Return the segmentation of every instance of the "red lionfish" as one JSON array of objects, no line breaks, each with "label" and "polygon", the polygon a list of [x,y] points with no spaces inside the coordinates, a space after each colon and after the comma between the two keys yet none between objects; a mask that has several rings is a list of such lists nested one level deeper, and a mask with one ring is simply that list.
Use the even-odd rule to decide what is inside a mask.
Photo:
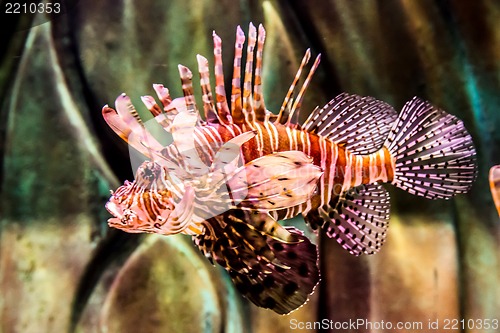
[{"label": "red lionfish", "polygon": [[262,61],[265,33],[261,24],[258,30],[250,23],[243,79],[241,66],[245,35],[241,28],[237,27],[231,97],[230,104],[226,99],[221,51],[222,41],[214,32],[215,80],[215,99],[212,94],[208,61],[203,56],[197,55],[205,118],[201,118],[195,103],[191,70],[179,64],[184,97],[173,99],[163,85],[153,85],[163,108],[149,95],[141,99],[160,125],[173,136],[173,144],[163,147],[145,128],[128,97],[123,94],[116,99],[116,111],[106,105],[103,109],[103,116],[111,128],[133,147],[150,159],[140,166],[134,182],[127,182],[113,193],[106,207],[114,217],[109,220],[110,226],[129,232],[146,232],[164,234],[188,233],[206,257],[225,268],[239,291],[257,305],[285,315],[305,303],[319,281],[320,276],[317,261],[317,249],[301,231],[293,227],[283,227],[277,221],[302,214],[307,224],[315,230],[321,229],[353,255],[372,254],[379,251],[385,239],[389,220],[389,194],[380,183],[390,183],[413,194],[432,199],[450,197],[468,191],[476,176],[475,151],[471,137],[460,120],[418,98],[414,98],[405,104],[399,116],[391,106],[373,98],[342,93],[320,108],[316,108],[302,125],[297,122],[304,94],[320,61],[318,56],[298,92],[294,95],[303,70],[312,55],[308,49],[277,116],[266,109],[262,92]]}]

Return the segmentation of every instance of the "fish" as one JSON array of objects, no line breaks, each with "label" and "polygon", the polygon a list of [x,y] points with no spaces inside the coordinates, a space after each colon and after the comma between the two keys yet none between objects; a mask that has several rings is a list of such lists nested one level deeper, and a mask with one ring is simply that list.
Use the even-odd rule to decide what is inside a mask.
[{"label": "fish", "polygon": [[468,192],[477,176],[476,154],[473,142],[462,121],[416,96],[406,103],[399,114],[388,104],[372,97],[341,93],[321,107],[315,108],[304,123],[298,123],[305,94],[322,57],[318,54],[304,79],[302,74],[311,60],[311,50],[307,49],[279,111],[274,113],[266,108],[263,93],[262,63],[266,32],[261,24],[257,29],[251,22],[249,26],[245,63],[242,58],[247,37],[239,25],[236,32],[231,93],[228,99],[224,82],[221,38],[213,32],[215,92],[210,85],[211,75],[207,58],[197,55],[204,118],[200,114],[194,95],[192,71],[183,65],[178,66],[184,96],[173,99],[162,84],[153,84],[159,103],[151,96],[142,96],[142,102],[165,131],[172,134],[172,143],[164,146],[147,130],[128,96],[122,93],[116,100],[114,109],[105,104],[102,110],[103,118],[119,136],[148,159],[139,167],[134,182],[127,181],[111,195],[106,207],[113,216],[108,222],[110,226],[129,232],[146,232],[167,235],[179,233],[187,234],[208,260],[225,268],[240,293],[257,306],[288,314],[304,305],[320,281],[317,246],[298,228],[280,225],[279,221],[302,215],[306,224],[318,233],[323,232],[354,256],[378,253],[386,239],[389,222],[390,198],[383,184],[388,183],[415,195],[431,199],[449,199],[458,194]]},{"label": "fish", "polygon": [[496,165],[492,167],[491,166],[489,173],[489,178],[490,188],[495,205],[500,218],[500,165]]}]

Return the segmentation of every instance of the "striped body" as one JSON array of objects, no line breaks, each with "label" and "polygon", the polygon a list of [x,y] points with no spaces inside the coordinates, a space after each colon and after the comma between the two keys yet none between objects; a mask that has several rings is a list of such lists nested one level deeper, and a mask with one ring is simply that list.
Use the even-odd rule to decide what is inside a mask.
[{"label": "striped body", "polygon": [[313,158],[313,163],[321,168],[324,172],[318,183],[318,193],[303,204],[288,208],[284,211],[280,211],[279,219],[286,219],[294,217],[301,213],[305,215],[312,209],[328,204],[343,192],[360,185],[378,182],[391,182],[394,174],[394,162],[388,150],[383,147],[376,152],[368,155],[358,155],[322,136],[296,128],[292,128],[268,121],[255,122],[250,126],[246,124],[240,127],[236,125],[231,126],[221,125],[199,127],[196,132],[196,141],[200,153],[213,157],[215,152],[205,150],[201,147],[219,146],[239,134],[249,131],[256,131],[256,136],[242,145],[242,154],[245,163],[255,159],[275,152],[290,151],[300,151]]}]

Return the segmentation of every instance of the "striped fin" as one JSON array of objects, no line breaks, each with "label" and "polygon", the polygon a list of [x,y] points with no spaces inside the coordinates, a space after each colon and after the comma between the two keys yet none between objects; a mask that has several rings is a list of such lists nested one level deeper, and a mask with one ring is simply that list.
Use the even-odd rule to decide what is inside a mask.
[{"label": "striped fin", "polygon": [[[187,175],[180,162],[170,156],[163,154],[164,147],[156,139],[144,126],[140,118],[135,117],[136,112],[130,101],[129,97],[123,94],[117,98],[116,106],[120,113],[111,108],[106,104],[102,110],[103,117],[108,124],[123,140],[140,153],[149,158],[171,171],[176,171],[179,175]],[[171,124],[170,119],[165,118],[160,122],[160,118],[168,114],[161,113],[156,119],[166,129],[170,129]],[[183,99],[178,102],[177,99],[168,104],[170,108],[176,105],[182,105],[185,110],[185,105]],[[155,102],[151,96],[144,96],[143,101],[148,105]],[[132,113],[128,113],[129,110],[133,110]],[[141,164],[143,159],[139,157]],[[157,107],[151,106],[152,110]],[[126,118],[124,119],[119,115],[122,115]]]},{"label": "striped fin", "polygon": [[[166,88],[161,84],[153,84],[153,88],[155,91],[160,101],[163,106],[163,111],[159,106],[157,107],[153,97],[151,96],[145,96],[141,97],[142,101],[155,118],[155,119],[165,130],[169,131],[174,119],[181,110],[186,108],[186,104],[183,98],[177,98],[173,100],[172,99],[167,88]],[[158,107],[160,109],[159,113]]]},{"label": "striped fin", "polygon": [[157,94],[158,97],[163,106],[166,112],[167,108],[172,101],[172,99],[169,93],[169,90],[161,84],[153,84],[153,88]]},{"label": "striped fin", "polygon": [[[250,210],[240,210],[239,213],[243,216],[242,221],[250,225],[249,226],[258,230],[264,233],[281,242],[290,243],[296,243],[301,241],[295,234],[291,233],[284,227],[279,224],[278,221],[271,217],[268,212],[264,211]],[[235,212],[239,212],[236,209]]]},{"label": "striped fin", "polygon": [[197,125],[202,125],[204,122],[201,117],[197,108],[194,93],[192,82],[193,77],[192,73],[188,67],[182,65],[178,65],[178,68],[182,84],[182,87],[186,108],[189,113],[193,113],[197,118]]},{"label": "striped fin", "polygon": [[261,23],[258,28],[258,35],[257,46],[256,59],[255,72],[254,83],[253,100],[253,104],[255,112],[255,116],[258,121],[264,121],[266,118],[266,109],[264,101],[263,91],[262,86],[262,65],[263,51],[266,35],[265,29]]},{"label": "striped fin", "polygon": [[500,165],[496,165],[491,168],[489,174],[489,179],[491,192],[499,215],[500,217]]},{"label": "striped fin", "polygon": [[305,219],[315,230],[316,226],[321,226],[326,232],[328,236],[337,240],[341,246],[352,254],[357,256],[361,254],[373,254],[379,251],[385,240],[389,219],[389,214],[390,204],[388,192],[379,184],[369,184],[353,188],[343,194],[327,206],[320,207],[318,210],[309,212]]},{"label": "striped fin", "polygon": [[251,213],[237,210],[231,210],[209,221],[213,234],[208,233],[194,237],[195,243],[209,260],[214,260],[227,270],[236,287],[245,297],[258,306],[270,309],[280,314],[286,314],[302,306],[314,290],[319,281],[318,255],[316,246],[300,231],[292,227],[284,227],[285,231],[292,235],[298,242],[288,243],[277,239],[245,222],[250,218],[245,215]]},{"label": "striped fin", "polygon": [[314,63],[310,70],[308,75],[305,80],[290,110],[290,115],[289,113],[288,119],[285,126],[291,127],[295,127],[298,125],[299,115],[303,99],[306,91],[314,74],[320,63],[321,55],[319,54],[316,58]]},{"label": "striped fin", "polygon": [[128,96],[122,93],[116,100],[115,104],[117,111],[105,105],[102,110],[103,117],[110,127],[116,133],[131,146],[144,155],[151,158],[153,155],[151,151],[159,152],[164,148],[144,127],[137,113]]},{"label": "striped fin", "polygon": [[234,176],[228,181],[228,185],[234,200],[239,203],[239,207],[252,209],[267,210],[277,210],[298,205],[309,199],[313,194],[317,186],[317,181],[321,177],[322,173],[320,168],[312,163],[312,159],[308,157],[303,153],[298,151],[287,151],[267,155],[256,159],[248,163],[243,167],[236,171]]},{"label": "striped fin", "polygon": [[116,111],[120,117],[128,126],[132,131],[140,132],[143,128],[142,121],[130,99],[127,95],[123,93],[116,98],[115,103]]},{"label": "striped fin", "polygon": [[235,49],[235,53],[233,67],[232,91],[231,98],[231,113],[234,123],[241,123],[243,120],[242,106],[241,93],[241,70],[242,56],[243,48],[245,40],[245,35],[240,26],[238,26],[236,32]]},{"label": "striped fin", "polygon": [[[165,130],[169,132],[172,124],[173,120],[178,113],[178,109],[173,106],[179,103],[178,99],[173,101],[169,102],[168,107],[169,108],[168,112],[164,112],[156,102],[153,96],[145,95],[147,96],[140,96],[143,103],[148,109],[155,119]],[[185,108],[185,104],[183,98],[181,107]]]},{"label": "striped fin", "polygon": [[200,76],[200,84],[202,92],[202,98],[204,109],[205,119],[209,124],[220,123],[220,119],[215,111],[216,110],[211,90],[210,83],[210,76],[209,71],[208,60],[204,57],[200,55],[197,55],[197,59]]},{"label": "striped fin", "polygon": [[156,117],[162,114],[164,112],[163,111],[152,96],[147,95],[145,96],[141,96],[141,100],[153,116],[154,117]]},{"label": "striped fin", "polygon": [[464,193],[469,190],[477,175],[476,152],[470,135],[465,128],[462,121],[425,101],[415,97],[405,104],[384,145],[391,153],[395,161],[394,166],[395,170],[392,184],[413,194],[432,199],[441,198],[447,199],[459,193]]},{"label": "striped fin", "polygon": [[225,89],[223,72],[222,51],[222,41],[220,37],[213,31],[214,50],[214,54],[215,62],[214,68],[216,83],[215,91],[216,95],[216,102],[217,110],[219,118],[224,124],[228,125],[232,125],[232,120],[229,109],[226,97]]},{"label": "striped fin", "polygon": [[370,154],[380,149],[388,135],[391,127],[396,120],[397,114],[391,106],[384,102],[377,100],[372,97],[364,97],[342,93],[334,98],[322,108],[313,112],[302,126],[304,130],[326,137],[338,144],[343,144],[350,151],[360,155]]},{"label": "striped fin", "polygon": [[293,93],[297,84],[299,80],[303,69],[310,59],[311,55],[310,49],[307,49],[295,76],[282,104],[276,122],[279,123],[284,124],[288,121],[289,117],[289,111],[291,108],[291,101]]},{"label": "striped fin", "polygon": [[246,57],[245,73],[243,87],[243,110],[245,117],[245,121],[250,124],[255,121],[255,114],[253,109],[252,100],[252,84],[254,69],[253,70],[254,51],[257,38],[257,32],[255,27],[251,22],[249,25],[248,41]]}]

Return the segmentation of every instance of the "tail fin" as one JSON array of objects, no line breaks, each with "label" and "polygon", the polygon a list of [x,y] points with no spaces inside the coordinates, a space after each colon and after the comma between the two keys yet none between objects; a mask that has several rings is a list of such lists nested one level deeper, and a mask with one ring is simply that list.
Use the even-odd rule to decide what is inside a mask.
[{"label": "tail fin", "polygon": [[465,128],[463,122],[451,115],[418,98],[414,98],[405,104],[384,145],[391,153],[395,160],[394,185],[413,194],[432,199],[441,198],[447,199],[459,193],[464,193],[469,190],[476,177],[477,170],[475,149],[470,135]]}]

